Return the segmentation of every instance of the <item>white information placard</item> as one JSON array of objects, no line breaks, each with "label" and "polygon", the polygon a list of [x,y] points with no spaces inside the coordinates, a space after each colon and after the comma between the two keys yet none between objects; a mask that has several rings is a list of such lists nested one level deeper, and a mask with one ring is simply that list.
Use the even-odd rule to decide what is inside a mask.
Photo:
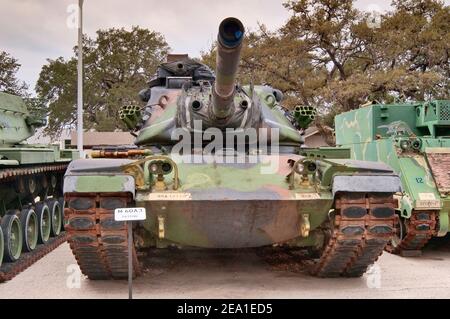
[{"label": "white information placard", "polygon": [[115,221],[142,221],[146,220],[146,209],[144,208],[117,208],[119,209],[115,209],[115,213],[114,215]]}]

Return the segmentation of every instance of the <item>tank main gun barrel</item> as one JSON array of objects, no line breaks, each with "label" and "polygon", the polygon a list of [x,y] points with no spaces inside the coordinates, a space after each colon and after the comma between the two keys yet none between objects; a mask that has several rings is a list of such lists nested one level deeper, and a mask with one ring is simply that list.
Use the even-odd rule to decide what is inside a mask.
[{"label": "tank main gun barrel", "polygon": [[219,27],[217,53],[216,62],[216,80],[213,91],[213,113],[216,118],[221,119],[226,118],[234,112],[234,99],[237,73],[245,30],[241,21],[235,18],[228,18],[223,20]]}]

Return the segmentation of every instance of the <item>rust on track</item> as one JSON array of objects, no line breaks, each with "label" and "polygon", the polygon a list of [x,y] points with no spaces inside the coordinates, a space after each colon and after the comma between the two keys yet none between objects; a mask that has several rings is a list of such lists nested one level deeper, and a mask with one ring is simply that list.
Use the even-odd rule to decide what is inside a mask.
[{"label": "rust on track", "polygon": [[438,211],[413,211],[410,219],[405,219],[398,229],[396,234],[402,239],[397,243],[388,245],[386,249],[389,253],[404,255],[408,255],[408,252],[416,251],[420,253],[421,250],[436,233]]},{"label": "rust on track", "polygon": [[[65,209],[66,227],[69,236],[68,240],[72,251],[78,263],[83,274],[92,280],[124,279],[128,278],[128,256],[127,237],[128,233],[126,223],[122,222],[118,222],[114,220],[114,210],[117,208],[123,208],[128,206],[132,201],[131,194],[102,194],[66,194],[65,199],[67,203],[67,208]],[[140,275],[140,268],[136,252],[133,244],[133,257],[134,271],[133,276]]]},{"label": "rust on track", "polygon": [[368,267],[374,263],[383,252],[386,246],[392,238],[395,231],[396,217],[394,208],[395,204],[393,197],[389,195],[363,194],[342,194],[336,199],[335,212],[334,217],[331,217],[329,231],[328,235],[329,239],[320,258],[312,269],[312,274],[321,277],[360,277],[367,271]]}]

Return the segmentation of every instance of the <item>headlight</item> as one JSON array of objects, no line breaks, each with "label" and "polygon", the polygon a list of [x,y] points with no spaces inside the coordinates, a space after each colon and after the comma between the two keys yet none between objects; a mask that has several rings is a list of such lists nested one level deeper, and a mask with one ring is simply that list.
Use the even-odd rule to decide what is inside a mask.
[{"label": "headlight", "polygon": [[420,139],[415,139],[412,143],[412,148],[417,151],[421,149],[422,145],[422,140]]},{"label": "headlight", "polygon": [[308,160],[304,160],[300,162],[297,162],[294,166],[294,170],[297,174],[301,175],[305,175],[314,174],[317,170],[317,165],[314,161]]},{"label": "headlight", "polygon": [[157,163],[153,163],[148,167],[150,168],[150,172],[154,174],[157,174],[159,169],[159,165]]},{"label": "headlight", "polygon": [[171,163],[162,161],[154,161],[156,162],[151,162],[149,165],[149,172],[155,175],[167,175],[171,173],[173,169],[173,167]]},{"label": "headlight", "polygon": [[171,173],[173,168],[171,164],[166,162],[164,163],[163,163],[161,167],[164,174],[169,174]]},{"label": "headlight", "polygon": [[411,142],[408,140],[404,140],[400,141],[400,148],[405,151],[408,151],[406,150],[410,149],[411,145]]},{"label": "headlight", "polygon": [[306,170],[308,174],[314,174],[317,170],[317,164],[315,162],[311,161],[305,161],[304,163]]}]

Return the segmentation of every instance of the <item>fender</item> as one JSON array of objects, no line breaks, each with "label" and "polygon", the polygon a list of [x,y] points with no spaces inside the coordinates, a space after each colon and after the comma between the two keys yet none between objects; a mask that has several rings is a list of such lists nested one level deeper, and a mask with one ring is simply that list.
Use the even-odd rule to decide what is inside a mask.
[{"label": "fender", "polygon": [[129,164],[134,162],[132,160],[118,159],[89,159],[87,160],[77,160],[72,162],[67,169],[64,179],[64,193],[95,193],[99,191],[109,193],[131,193],[134,199],[136,194],[135,181],[134,177],[125,173],[121,170],[121,166]]},{"label": "fender", "polygon": [[393,174],[389,175],[388,174],[384,175],[379,174],[375,175],[368,174],[364,175],[358,174],[352,175],[336,175],[333,177],[332,188],[333,196],[339,192],[347,192],[380,193],[393,193],[402,192],[401,180],[400,180],[399,176]]}]

